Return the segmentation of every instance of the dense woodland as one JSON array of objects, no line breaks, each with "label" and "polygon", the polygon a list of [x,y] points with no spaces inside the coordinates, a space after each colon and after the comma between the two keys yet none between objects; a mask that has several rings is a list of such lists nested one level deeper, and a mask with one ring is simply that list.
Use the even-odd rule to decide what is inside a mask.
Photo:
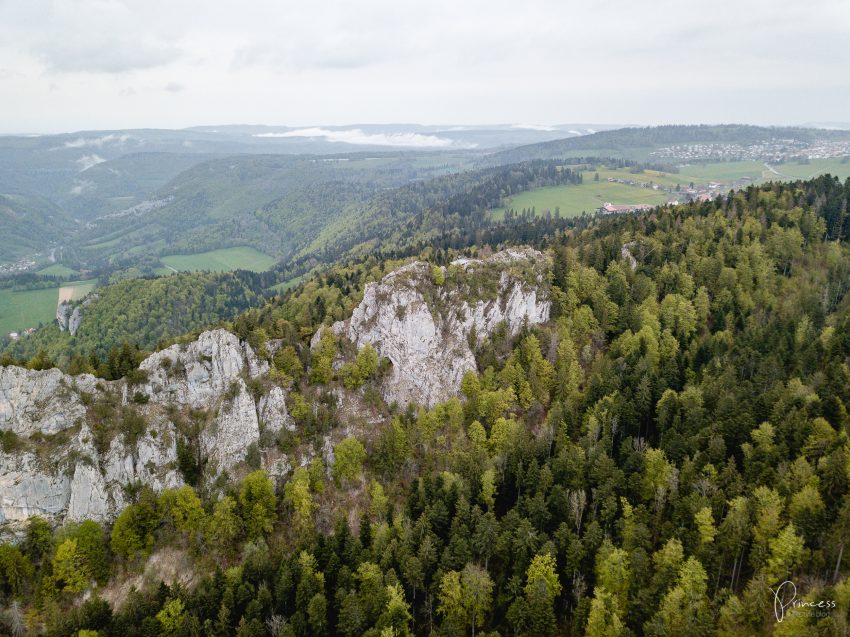
[{"label": "dense woodland", "polygon": [[[848,219],[849,184],[825,177],[813,181],[753,187],[722,200],[581,222],[564,228],[528,220],[515,228],[538,225],[550,232],[526,239],[551,254],[552,321],[514,337],[498,334],[476,351],[480,373],[465,376],[460,397],[428,410],[384,405],[375,391],[382,365],[367,348],[335,372],[330,362],[346,346],[328,336],[312,354],[306,342],[320,324],[344,317],[356,305],[365,283],[398,264],[376,256],[330,269],[231,321],[228,326],[261,351],[270,337],[285,341],[272,360],[274,380],[290,387],[289,404],[298,429],[276,441],[284,452],[340,425],[332,388],[355,392],[386,417],[377,430],[338,443],[332,467],[317,459],[277,485],[259,469],[219,492],[188,486],[156,496],[144,487],[110,528],[87,522],[52,531],[45,521],[33,518],[20,545],[0,545],[0,583],[6,632],[17,635],[44,629],[49,635],[588,635],[846,635],[850,608],[850,446],[850,337]],[[146,558],[153,554],[178,555],[198,574],[197,584],[131,592],[121,608],[113,608],[99,594],[143,570]],[[771,588],[790,578],[803,599],[828,606],[790,612],[776,624]],[[433,247],[423,255],[439,263],[457,252]],[[194,468],[188,463],[180,467],[191,486]],[[517,242],[509,236],[477,245]]]}]

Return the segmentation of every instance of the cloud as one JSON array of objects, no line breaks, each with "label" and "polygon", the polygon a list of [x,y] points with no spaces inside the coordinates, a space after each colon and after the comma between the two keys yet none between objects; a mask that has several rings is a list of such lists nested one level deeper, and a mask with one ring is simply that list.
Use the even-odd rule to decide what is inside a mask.
[{"label": "cloud", "polygon": [[176,82],[170,82],[164,86],[164,91],[172,93],[177,93],[182,91],[186,88],[183,84]]},{"label": "cloud", "polygon": [[61,37],[38,44],[34,52],[50,70],[61,72],[88,72],[114,74],[130,71],[151,69],[165,65],[179,59],[181,52],[177,47],[166,43],[154,41],[130,41],[109,36],[98,38],[73,38]]},{"label": "cloud", "polygon": [[548,132],[553,132],[558,129],[551,126],[546,125],[530,124],[514,124],[510,127],[516,129],[539,131]]},{"label": "cloud", "polygon": [[93,138],[87,138],[81,137],[65,142],[63,148],[77,148],[94,147],[101,148],[105,145],[112,144],[122,145],[134,137],[128,134],[123,134],[119,135],[111,133],[101,137]]},{"label": "cloud", "polygon": [[279,133],[274,132],[255,134],[254,137],[263,138],[307,138],[322,139],[329,142],[336,142],[357,145],[374,145],[398,147],[425,148],[445,148],[459,146],[469,148],[475,145],[459,145],[450,139],[433,135],[425,135],[417,133],[366,133],[360,129],[336,130],[330,130],[317,127],[311,127]]},{"label": "cloud", "polygon": [[[609,0],[587,3],[530,0],[519,9],[510,0],[425,0],[304,3],[269,0],[235,3],[224,0],[25,0],[0,2],[0,93],[14,96],[15,108],[4,117],[1,127],[18,132],[188,126],[246,122],[301,126],[388,122],[494,125],[515,122],[531,126],[569,122],[648,123],[710,121],[770,123],[847,120],[850,4],[847,0],[757,0],[691,0],[685,13],[675,0]],[[363,143],[442,144],[431,140],[366,139]],[[658,13],[678,16],[675,20],[656,20]],[[440,137],[458,137],[447,131],[431,133]]]},{"label": "cloud", "polygon": [[79,172],[83,172],[96,165],[102,163],[107,160],[96,154],[92,154],[90,155],[84,155],[75,161],[80,167]]}]

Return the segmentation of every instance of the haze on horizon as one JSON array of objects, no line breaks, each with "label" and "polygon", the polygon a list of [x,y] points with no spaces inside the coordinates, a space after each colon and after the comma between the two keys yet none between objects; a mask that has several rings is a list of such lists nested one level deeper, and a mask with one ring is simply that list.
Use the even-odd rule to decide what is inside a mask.
[{"label": "haze on horizon", "polygon": [[200,125],[251,123],[296,126],[405,122],[430,124],[695,123],[735,122],[772,125],[847,122],[850,91],[850,3],[840,0],[788,1],[681,0],[572,2],[532,0],[521,5],[501,0],[455,2],[427,0],[306,3],[268,0],[234,3],[222,1],[36,0],[25,3],[0,0],[0,133],[43,133],[122,128],[178,128]]}]

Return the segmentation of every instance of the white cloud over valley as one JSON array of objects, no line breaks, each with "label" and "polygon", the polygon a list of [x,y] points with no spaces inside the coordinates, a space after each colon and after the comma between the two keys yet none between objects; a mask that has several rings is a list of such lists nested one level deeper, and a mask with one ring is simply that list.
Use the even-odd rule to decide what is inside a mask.
[{"label": "white cloud over valley", "polygon": [[92,154],[90,155],[85,155],[74,161],[79,167],[79,172],[83,172],[107,160],[96,154]]},{"label": "white cloud over valley", "polygon": [[360,129],[330,130],[317,127],[311,127],[283,132],[270,132],[257,134],[253,137],[262,138],[316,138],[331,142],[337,142],[358,145],[372,145],[423,148],[445,148],[458,145],[453,140],[433,135],[427,135],[415,133],[367,133]]}]

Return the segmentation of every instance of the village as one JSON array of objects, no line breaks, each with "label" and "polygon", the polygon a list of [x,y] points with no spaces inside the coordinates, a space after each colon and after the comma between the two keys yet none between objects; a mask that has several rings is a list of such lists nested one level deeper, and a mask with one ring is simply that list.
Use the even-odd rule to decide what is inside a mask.
[{"label": "village", "polygon": [[30,255],[32,256],[22,257],[13,262],[4,263],[0,263],[0,276],[5,275],[11,275],[20,274],[32,270],[37,264],[36,258],[41,255]]},{"label": "village", "polygon": [[818,141],[814,143],[793,139],[775,139],[765,142],[746,145],[735,143],[700,143],[672,145],[656,149],[649,154],[650,158],[671,161],[688,162],[764,161],[773,163],[817,159],[844,158],[850,156],[850,141]]},{"label": "village", "polygon": [[[666,186],[651,181],[647,182],[613,177],[608,177],[607,182],[640,188],[646,188],[667,193],[669,197],[668,204],[673,205],[695,201],[700,202],[713,200],[724,195],[730,190],[737,190],[745,188],[753,183],[753,179],[749,177],[744,177],[728,182],[710,181],[705,184],[690,184],[686,187],[678,186],[674,187]],[[655,207],[649,204],[614,204],[606,202],[597,209],[598,214],[609,214],[628,213],[645,211]]]}]

